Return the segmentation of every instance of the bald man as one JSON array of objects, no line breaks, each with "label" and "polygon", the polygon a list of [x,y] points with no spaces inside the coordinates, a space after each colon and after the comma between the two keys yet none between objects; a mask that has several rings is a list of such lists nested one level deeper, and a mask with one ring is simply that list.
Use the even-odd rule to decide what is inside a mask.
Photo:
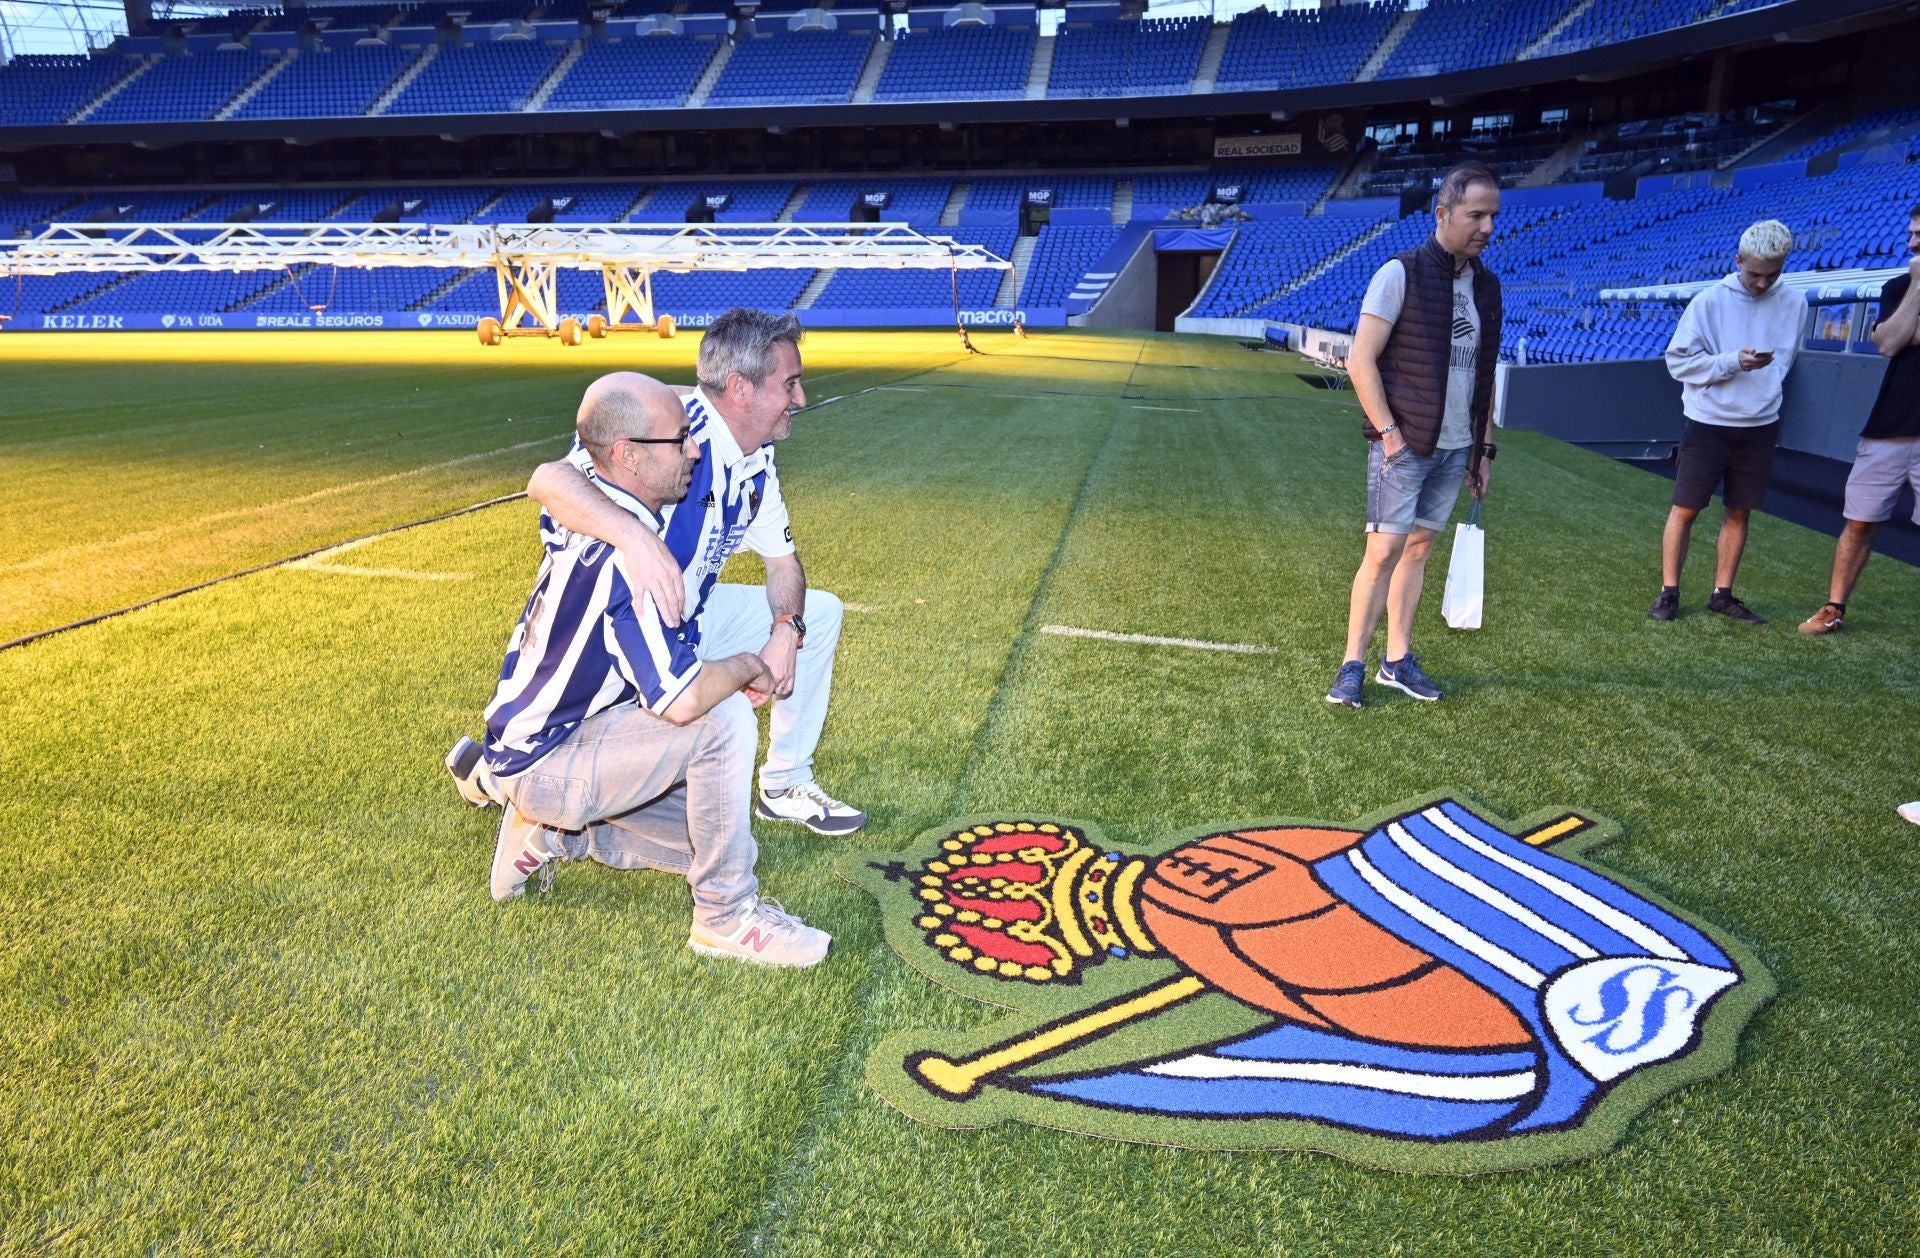
[{"label": "bald man", "polygon": [[[486,781],[504,809],[489,882],[494,900],[517,898],[535,872],[550,879],[552,862],[589,858],[614,868],[651,868],[686,876],[694,898],[689,947],[701,953],[781,966],[810,966],[825,958],[831,939],[759,894],[751,816],[757,722],[752,709],[769,696],[775,683],[766,661],[754,651],[701,659],[696,622],[668,626],[650,594],[631,577],[621,550],[542,518],[545,555],[524,613],[510,640],[498,687],[487,709]],[[634,372],[598,379],[586,392],[577,415],[577,435],[591,458],[597,486],[615,508],[658,536],[667,526],[666,508],[685,497],[701,451],[679,397],[665,384]]]}]

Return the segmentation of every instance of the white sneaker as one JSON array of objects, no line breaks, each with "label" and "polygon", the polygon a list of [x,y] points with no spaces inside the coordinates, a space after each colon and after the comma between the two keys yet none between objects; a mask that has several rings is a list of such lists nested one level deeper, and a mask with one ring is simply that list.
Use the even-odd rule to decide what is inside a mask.
[{"label": "white sneaker", "polygon": [[804,968],[817,964],[828,954],[832,936],[808,926],[782,908],[775,900],[757,896],[723,934],[693,924],[687,947],[704,955],[739,959],[758,964]]},{"label": "white sneaker", "polygon": [[1900,816],[1909,822],[1920,825],[1920,799],[1899,806],[1898,811]]},{"label": "white sneaker", "polygon": [[817,783],[809,781],[773,793],[763,789],[756,791],[755,815],[763,819],[797,822],[818,833],[828,835],[844,835],[857,831],[867,823],[867,814],[829,796]]},{"label": "white sneaker", "polygon": [[545,829],[524,827],[516,807],[510,803],[505,805],[490,876],[490,894],[495,901],[505,901],[523,895],[526,884],[535,873],[545,871],[542,875],[543,890],[550,885],[552,864],[558,857],[545,846]]},{"label": "white sneaker", "polygon": [[446,755],[444,762],[458,792],[464,801],[474,807],[484,809],[499,802],[486,790],[492,776],[484,764],[482,746],[463,735]]}]

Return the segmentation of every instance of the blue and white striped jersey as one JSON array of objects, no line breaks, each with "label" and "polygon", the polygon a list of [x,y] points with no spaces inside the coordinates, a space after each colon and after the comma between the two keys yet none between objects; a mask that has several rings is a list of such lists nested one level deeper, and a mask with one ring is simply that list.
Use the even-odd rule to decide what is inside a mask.
[{"label": "blue and white striped jersey", "polygon": [[[543,515],[542,528],[546,551],[530,598],[511,638],[496,692],[486,711],[488,768],[505,777],[524,771],[559,744],[585,719],[631,699],[658,714],[683,692],[700,670],[691,618],[678,629],[666,627],[649,597],[636,602],[625,565],[615,547],[553,526]],[[599,480],[599,487],[617,504],[660,532],[668,523],[620,488]]]},{"label": "blue and white striped jersey", "polygon": [[[682,621],[695,645],[700,641],[699,616],[728,558],[743,546],[766,558],[795,553],[788,512],[781,491],[772,442],[743,452],[724,420],[712,409],[703,392],[697,391],[683,401],[690,421],[690,434],[701,449],[684,501],[664,507],[662,538],[684,572],[686,595]],[[566,459],[599,484],[590,456],[576,437]],[[543,512],[540,527],[549,547],[571,535]]]}]

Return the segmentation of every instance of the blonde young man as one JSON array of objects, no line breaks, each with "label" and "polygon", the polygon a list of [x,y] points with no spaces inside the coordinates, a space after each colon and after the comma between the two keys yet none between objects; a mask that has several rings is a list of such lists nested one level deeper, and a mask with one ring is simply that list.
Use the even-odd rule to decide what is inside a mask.
[{"label": "blonde young man", "polygon": [[1785,379],[1798,352],[1809,308],[1803,294],[1778,283],[1794,241],[1785,223],[1767,219],[1749,226],[1739,239],[1734,272],[1695,296],[1685,310],[1664,354],[1669,373],[1681,384],[1686,428],[1678,449],[1675,485],[1661,550],[1662,588],[1647,615],[1655,621],[1673,621],[1680,610],[1679,584],[1694,520],[1718,490],[1722,495],[1723,515],[1717,542],[1716,573],[1708,610],[1745,624],[1766,623],[1732,592],[1747,537],[1750,512],[1762,504],[1770,483]]}]

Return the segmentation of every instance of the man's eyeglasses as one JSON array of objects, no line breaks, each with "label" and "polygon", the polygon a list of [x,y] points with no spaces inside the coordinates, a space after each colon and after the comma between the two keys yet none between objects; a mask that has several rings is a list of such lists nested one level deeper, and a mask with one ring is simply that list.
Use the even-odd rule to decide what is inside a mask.
[{"label": "man's eyeglasses", "polygon": [[678,445],[683,444],[690,439],[690,430],[674,437],[664,438],[638,438],[626,436],[617,439],[617,441],[624,441],[633,444],[657,444]]}]

